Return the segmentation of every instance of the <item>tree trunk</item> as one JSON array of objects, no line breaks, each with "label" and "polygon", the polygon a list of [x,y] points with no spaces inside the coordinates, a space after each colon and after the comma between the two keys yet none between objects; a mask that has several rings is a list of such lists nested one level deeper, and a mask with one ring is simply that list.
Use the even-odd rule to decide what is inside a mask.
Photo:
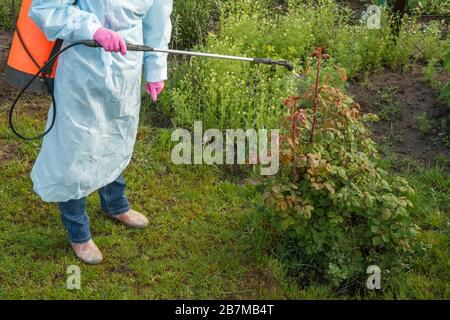
[{"label": "tree trunk", "polygon": [[394,10],[393,8],[394,13],[397,13],[403,15],[406,9],[407,0],[396,0],[394,6]]},{"label": "tree trunk", "polygon": [[394,16],[393,21],[392,30],[395,37],[396,38],[398,37],[401,27],[403,17],[407,7],[407,0],[396,0],[394,4],[393,11]]}]

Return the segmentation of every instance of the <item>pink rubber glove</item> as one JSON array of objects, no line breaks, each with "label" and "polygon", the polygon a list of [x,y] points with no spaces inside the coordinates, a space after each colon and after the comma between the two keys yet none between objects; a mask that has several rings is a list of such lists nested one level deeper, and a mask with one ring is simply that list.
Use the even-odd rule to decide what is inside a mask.
[{"label": "pink rubber glove", "polygon": [[94,35],[94,40],[98,42],[104,49],[105,51],[110,52],[119,52],[123,55],[125,55],[127,50],[127,46],[124,40],[121,35],[111,30],[104,28],[99,28]]},{"label": "pink rubber glove", "polygon": [[165,82],[163,81],[159,81],[161,82],[152,82],[147,84],[145,88],[148,93],[151,97],[154,102],[156,102],[159,94],[162,92],[165,86]]}]

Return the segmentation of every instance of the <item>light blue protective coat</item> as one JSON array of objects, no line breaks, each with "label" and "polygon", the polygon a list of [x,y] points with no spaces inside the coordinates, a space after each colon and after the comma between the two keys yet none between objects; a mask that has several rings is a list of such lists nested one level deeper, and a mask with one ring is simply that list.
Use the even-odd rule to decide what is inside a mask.
[{"label": "light blue protective coat", "polygon": [[[140,107],[142,66],[144,62],[144,77],[147,82],[157,82],[167,79],[167,54],[128,52],[126,56],[116,53],[108,53],[103,50],[78,46],[63,53],[59,58],[55,82],[55,95],[57,106],[57,115],[55,127],[44,139],[42,148],[31,174],[35,191],[45,202],[63,202],[80,199],[117,179],[130,162],[137,133]],[[126,42],[147,45],[160,48],[167,48],[170,39],[171,29],[170,18],[173,0],[80,0],[75,8],[72,0],[33,0],[29,15],[37,24],[50,40],[63,39],[66,45],[79,40],[93,39],[94,32],[102,26],[120,33]],[[49,119],[52,115],[50,110]]]}]

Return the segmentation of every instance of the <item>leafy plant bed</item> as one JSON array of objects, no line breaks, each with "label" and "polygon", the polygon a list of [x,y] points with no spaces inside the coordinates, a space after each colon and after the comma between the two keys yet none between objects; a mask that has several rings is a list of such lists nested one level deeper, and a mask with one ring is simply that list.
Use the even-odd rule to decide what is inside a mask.
[{"label": "leafy plant bed", "polygon": [[[389,23],[388,15],[384,15],[380,30],[369,30],[363,23],[355,22],[350,9],[331,0],[303,3],[297,0],[289,3],[286,13],[276,14],[263,8],[255,8],[255,2],[244,1],[240,16],[222,16],[219,31],[210,34],[204,44],[196,49],[201,51],[216,52],[233,55],[267,57],[290,60],[298,72],[304,72],[304,68],[308,65],[309,54],[316,46],[327,47],[332,55],[333,67],[323,71],[334,77],[336,68],[344,69],[350,79],[360,72],[373,72],[386,66],[394,68],[400,67],[407,68],[418,63],[443,60],[446,41],[442,40],[442,23],[434,22],[425,27],[417,23],[413,17],[405,17],[399,36],[395,39]],[[201,59],[187,59],[182,63],[171,66],[168,88],[161,97],[157,110],[171,118],[177,126],[189,127],[197,120],[202,119],[205,128],[278,128],[285,111],[281,103],[284,97],[295,94],[298,83],[294,77],[283,70],[226,61]],[[332,79],[333,85],[343,81]]]},{"label": "leafy plant bed", "polygon": [[[411,158],[428,164],[437,160],[441,161],[450,160],[450,111],[445,102],[438,100],[439,92],[431,87],[426,81],[423,68],[417,67],[410,71],[402,73],[398,70],[386,69],[371,75],[366,79],[362,77],[351,82],[348,87],[348,91],[361,106],[363,112],[377,113],[382,119],[378,122],[370,124],[375,140],[381,144],[388,144],[392,150],[404,158]],[[448,75],[441,73],[434,78],[440,83],[448,82]]]}]

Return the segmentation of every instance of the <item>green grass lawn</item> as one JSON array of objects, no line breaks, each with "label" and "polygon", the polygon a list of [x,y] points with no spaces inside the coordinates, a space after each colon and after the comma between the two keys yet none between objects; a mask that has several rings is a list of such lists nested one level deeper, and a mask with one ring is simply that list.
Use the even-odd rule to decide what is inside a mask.
[{"label": "green grass lawn", "polygon": [[[125,174],[129,187],[128,195],[134,208],[149,216],[150,226],[144,231],[128,229],[103,216],[99,207],[97,194],[88,198],[93,237],[105,255],[105,263],[95,267],[81,265],[73,254],[60,221],[56,205],[45,204],[33,193],[29,173],[39,148],[39,143],[23,143],[14,139],[8,130],[6,119],[3,112],[0,123],[0,136],[7,137],[0,141],[3,159],[0,163],[0,178],[2,182],[0,189],[1,214],[0,219],[0,298],[59,298],[70,299],[139,298],[143,299],[192,298],[237,298],[302,297],[302,292],[290,289],[289,283],[282,273],[282,269],[275,260],[252,249],[253,244],[252,232],[246,222],[250,216],[255,214],[255,206],[261,202],[253,187],[236,184],[228,181],[217,168],[204,166],[190,167],[181,167],[170,164],[170,150],[159,142],[159,130],[142,125],[133,161]],[[71,292],[66,289],[66,268],[74,263],[82,268],[82,291]],[[21,129],[33,122],[33,117],[21,115]]]},{"label": "green grass lawn", "polygon": [[[416,190],[414,217],[423,230],[423,237],[430,245],[428,252],[417,259],[412,271],[386,285],[386,289],[377,295],[362,291],[351,296],[344,292],[337,292],[326,286],[318,284],[305,287],[300,283],[296,283],[282,259],[268,247],[261,225],[262,216],[256,208],[263,202],[254,187],[229,178],[219,168],[204,166],[175,166],[170,161],[171,148],[166,138],[168,130],[152,128],[144,122],[147,117],[143,117],[133,161],[125,173],[129,188],[128,195],[135,209],[149,216],[150,224],[146,230],[131,230],[110,220],[101,213],[96,194],[89,198],[89,209],[93,236],[105,257],[104,263],[98,266],[84,266],[74,257],[62,226],[56,206],[44,203],[33,193],[29,173],[39,150],[39,143],[24,143],[14,138],[8,129],[6,115],[3,111],[0,116],[0,201],[0,299],[180,299],[244,298],[267,299],[399,298],[449,298],[449,253],[448,216],[450,209],[450,175],[446,169],[436,167],[428,168],[406,165],[393,169],[402,171]],[[82,290],[70,291],[66,289],[66,268],[74,264],[82,268]],[[32,115],[21,114],[20,127],[33,134],[32,123],[43,125],[43,121]]]}]

